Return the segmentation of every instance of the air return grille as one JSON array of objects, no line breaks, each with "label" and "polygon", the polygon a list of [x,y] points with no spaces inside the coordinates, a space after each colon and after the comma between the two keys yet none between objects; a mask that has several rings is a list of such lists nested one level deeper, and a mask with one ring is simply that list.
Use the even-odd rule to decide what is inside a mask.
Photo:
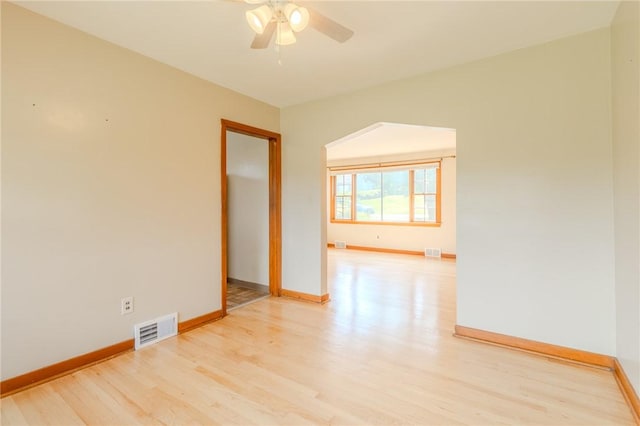
[{"label": "air return grille", "polygon": [[173,313],[134,326],[135,344],[135,349],[137,350],[141,348],[173,336],[177,335],[177,313]]},{"label": "air return grille", "polygon": [[441,256],[441,249],[439,248],[425,248],[424,253],[426,257],[433,257],[440,258]]},{"label": "air return grille", "polygon": [[152,341],[157,340],[158,335],[157,330],[157,322],[146,326],[140,327],[139,333],[139,337],[140,347]]}]

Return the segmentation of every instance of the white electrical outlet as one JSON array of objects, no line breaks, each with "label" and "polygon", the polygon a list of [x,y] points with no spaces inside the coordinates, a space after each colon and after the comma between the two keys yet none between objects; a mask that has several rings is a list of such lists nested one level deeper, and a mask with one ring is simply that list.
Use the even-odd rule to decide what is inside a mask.
[{"label": "white electrical outlet", "polygon": [[131,297],[126,297],[121,299],[121,315],[129,314],[134,312],[134,302],[133,297],[129,296]]}]

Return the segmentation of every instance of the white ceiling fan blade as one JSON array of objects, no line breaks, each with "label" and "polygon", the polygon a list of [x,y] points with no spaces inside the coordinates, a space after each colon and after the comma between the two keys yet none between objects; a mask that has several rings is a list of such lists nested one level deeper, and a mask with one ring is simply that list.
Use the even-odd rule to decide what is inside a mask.
[{"label": "white ceiling fan blade", "polygon": [[312,9],[306,7],[309,12],[309,25],[318,31],[339,42],[343,43],[350,39],[353,36],[354,32],[348,28],[340,24]]},{"label": "white ceiling fan blade", "polygon": [[269,44],[274,33],[276,28],[276,21],[272,21],[267,24],[262,34],[256,34],[252,43],[251,46],[252,49],[262,49],[267,48]]}]

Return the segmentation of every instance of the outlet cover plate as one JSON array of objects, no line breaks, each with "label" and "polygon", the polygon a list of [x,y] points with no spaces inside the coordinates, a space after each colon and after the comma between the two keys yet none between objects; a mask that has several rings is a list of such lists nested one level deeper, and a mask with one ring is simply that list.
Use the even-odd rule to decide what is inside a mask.
[{"label": "outlet cover plate", "polygon": [[123,315],[130,314],[134,312],[134,301],[132,296],[128,297],[126,297],[121,299],[121,315]]}]

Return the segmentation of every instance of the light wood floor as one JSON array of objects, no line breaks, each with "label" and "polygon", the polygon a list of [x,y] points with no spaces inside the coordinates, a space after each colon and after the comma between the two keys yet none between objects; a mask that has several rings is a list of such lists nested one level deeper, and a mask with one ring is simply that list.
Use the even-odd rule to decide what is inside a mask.
[{"label": "light wood floor", "polygon": [[139,351],[127,354],[2,400],[2,424],[113,425],[138,424],[287,424],[301,424],[538,425],[633,425],[631,414],[610,372],[549,360],[545,358],[452,337],[455,314],[455,263],[412,256],[329,250],[330,303],[321,306],[287,299],[268,298],[233,311],[227,318]]}]

